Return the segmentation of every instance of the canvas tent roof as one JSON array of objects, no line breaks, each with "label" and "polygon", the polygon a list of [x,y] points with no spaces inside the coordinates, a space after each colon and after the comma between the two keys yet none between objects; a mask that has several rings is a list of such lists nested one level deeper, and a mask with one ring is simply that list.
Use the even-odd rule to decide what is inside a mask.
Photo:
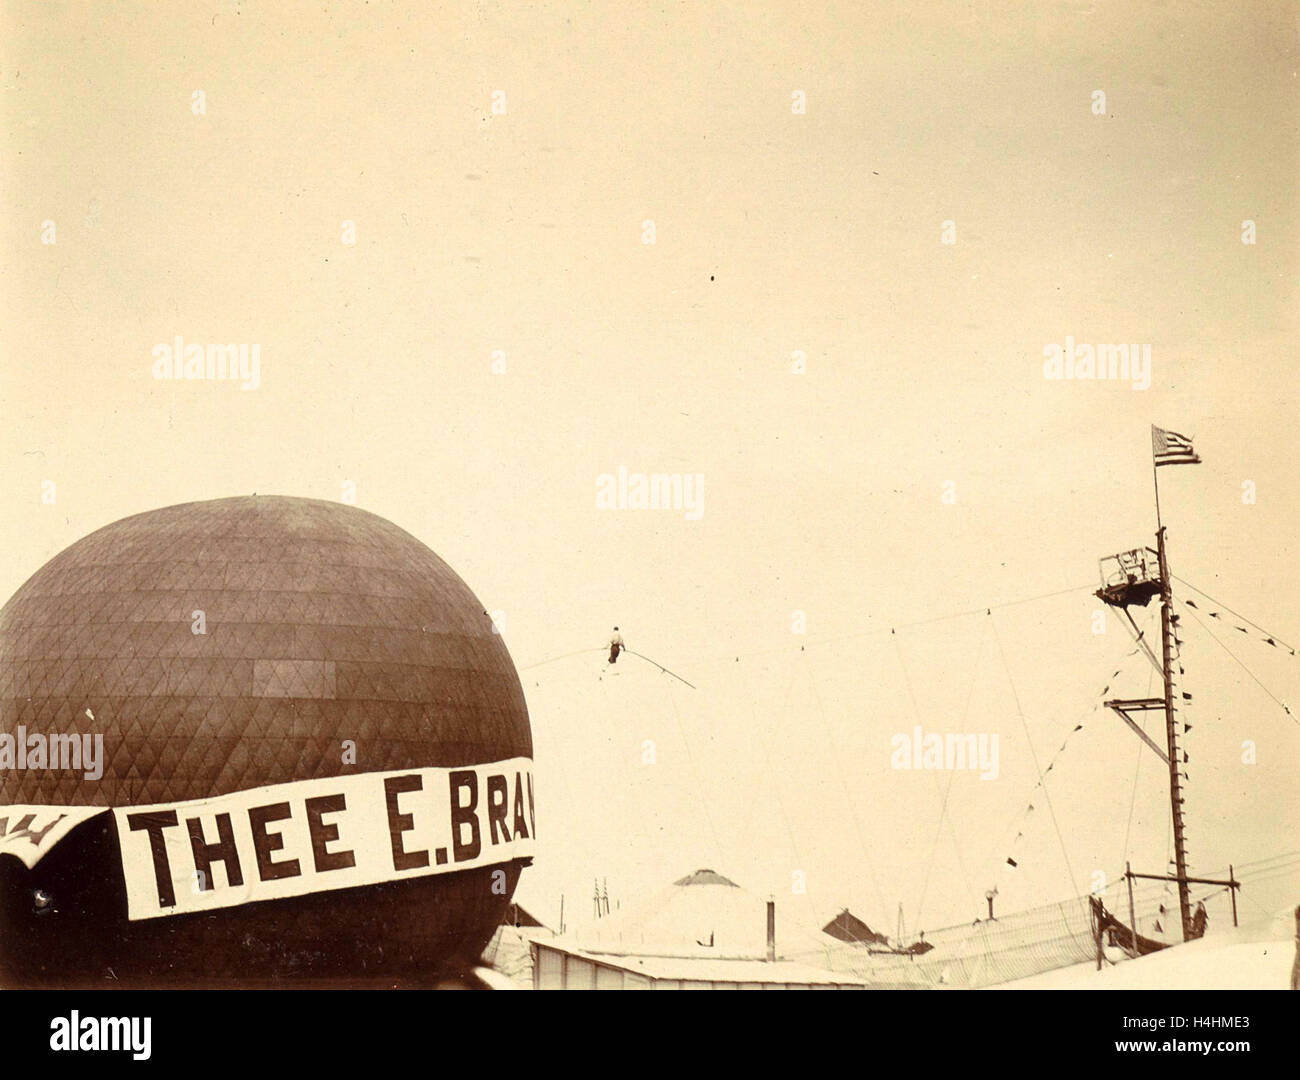
[{"label": "canvas tent roof", "polygon": [[[574,944],[581,949],[602,953],[763,960],[766,956],[766,900],[751,893],[715,871],[704,868],[677,880],[673,885],[637,903],[624,905],[621,909],[576,932]],[[812,927],[800,926],[779,903],[776,918],[777,955],[799,954],[810,958],[823,954],[836,943]]]},{"label": "canvas tent roof", "polygon": [[710,869],[701,869],[674,882],[676,886],[704,885],[713,884],[739,888],[734,882]]}]

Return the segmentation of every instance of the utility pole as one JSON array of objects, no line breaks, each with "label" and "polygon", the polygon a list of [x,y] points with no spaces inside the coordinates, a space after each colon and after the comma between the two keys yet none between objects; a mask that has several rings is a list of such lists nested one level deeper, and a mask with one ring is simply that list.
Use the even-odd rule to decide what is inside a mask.
[{"label": "utility pole", "polygon": [[1169,568],[1164,527],[1159,522],[1157,535],[1161,593],[1162,660],[1169,782],[1176,870],[1183,940],[1190,940],[1192,935],[1192,917],[1189,891],[1184,830],[1182,782],[1176,713],[1174,702],[1172,599],[1171,576]]},{"label": "utility pole", "polygon": [[[1174,665],[1177,658],[1171,572],[1168,557],[1166,531],[1161,519],[1158,478],[1160,465],[1200,463],[1189,438],[1152,426],[1153,478],[1157,524],[1157,550],[1148,548],[1119,553],[1101,561],[1102,585],[1095,593],[1103,602],[1124,612],[1139,645],[1162,676],[1163,694],[1160,698],[1111,699],[1104,702],[1168,767],[1169,794],[1175,857],[1175,875],[1165,874],[1163,879],[1177,881],[1183,941],[1191,940],[1194,931],[1190,896],[1183,811],[1184,802],[1182,765],[1175,695]],[[1133,604],[1145,607],[1158,596],[1160,605],[1161,653],[1159,664],[1128,609]],[[1164,713],[1166,739],[1163,749],[1130,714],[1160,711]],[[1229,884],[1235,901],[1236,883],[1231,874]],[[1127,869],[1129,879],[1144,876]]]}]

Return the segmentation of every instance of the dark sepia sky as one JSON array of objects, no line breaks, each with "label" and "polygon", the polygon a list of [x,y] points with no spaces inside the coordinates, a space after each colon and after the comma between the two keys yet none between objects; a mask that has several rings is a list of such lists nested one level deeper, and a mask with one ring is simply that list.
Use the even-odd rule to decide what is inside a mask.
[{"label": "dark sepia sky", "polygon": [[[900,901],[911,929],[973,918],[996,882],[1004,910],[1071,895],[1131,860],[1158,873],[1169,852],[1161,764],[1115,719],[1091,710],[1123,659],[1117,693],[1145,696],[1150,680],[1118,620],[1093,633],[1098,556],[1153,541],[1149,424],[1193,435],[1205,463],[1160,474],[1174,571],[1294,644],[1296,613],[1297,7],[1254,3],[122,4],[5,2],[0,33],[4,346],[0,385],[0,592],[5,598],[48,558],[97,526],[160,505],[257,491],[356,501],[426,541],[503,619],[534,718],[542,850],[519,895],[544,918],[587,912],[593,876],[624,901],[708,865],[811,922],[847,906],[892,931]],[[1195,693],[1187,815],[1193,866],[1204,874],[1295,849],[1300,725],[1188,618],[1185,689]],[[1000,735],[999,778],[890,769],[890,739],[914,726]],[[260,344],[260,385],[154,379],[151,349],[175,339]],[[596,477],[628,472],[704,475],[704,513],[597,509]],[[1151,383],[1046,380],[1045,345],[1149,344]],[[1224,627],[1216,631],[1275,697],[1297,701],[1297,659]],[[684,676],[695,691],[630,656],[609,673],[599,650],[616,622],[631,647]],[[1295,901],[1295,879],[1242,901],[1255,916]],[[1033,786],[1079,718],[1085,719],[1047,778],[1050,809]],[[1013,841],[1020,871],[999,870]]]}]

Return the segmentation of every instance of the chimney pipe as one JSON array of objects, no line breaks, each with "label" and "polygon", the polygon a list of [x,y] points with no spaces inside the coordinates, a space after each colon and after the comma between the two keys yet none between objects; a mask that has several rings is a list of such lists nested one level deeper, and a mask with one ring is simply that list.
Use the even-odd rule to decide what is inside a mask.
[{"label": "chimney pipe", "polygon": [[771,962],[776,961],[776,942],[775,903],[773,899],[768,899],[766,906],[766,961]]}]

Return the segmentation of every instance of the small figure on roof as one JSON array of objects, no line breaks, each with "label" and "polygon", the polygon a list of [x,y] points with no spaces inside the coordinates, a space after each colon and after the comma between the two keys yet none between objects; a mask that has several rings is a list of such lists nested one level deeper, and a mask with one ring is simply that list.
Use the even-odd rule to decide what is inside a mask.
[{"label": "small figure on roof", "polygon": [[616,663],[620,653],[625,647],[619,628],[615,625],[610,641],[610,654],[608,662],[611,664]]}]

